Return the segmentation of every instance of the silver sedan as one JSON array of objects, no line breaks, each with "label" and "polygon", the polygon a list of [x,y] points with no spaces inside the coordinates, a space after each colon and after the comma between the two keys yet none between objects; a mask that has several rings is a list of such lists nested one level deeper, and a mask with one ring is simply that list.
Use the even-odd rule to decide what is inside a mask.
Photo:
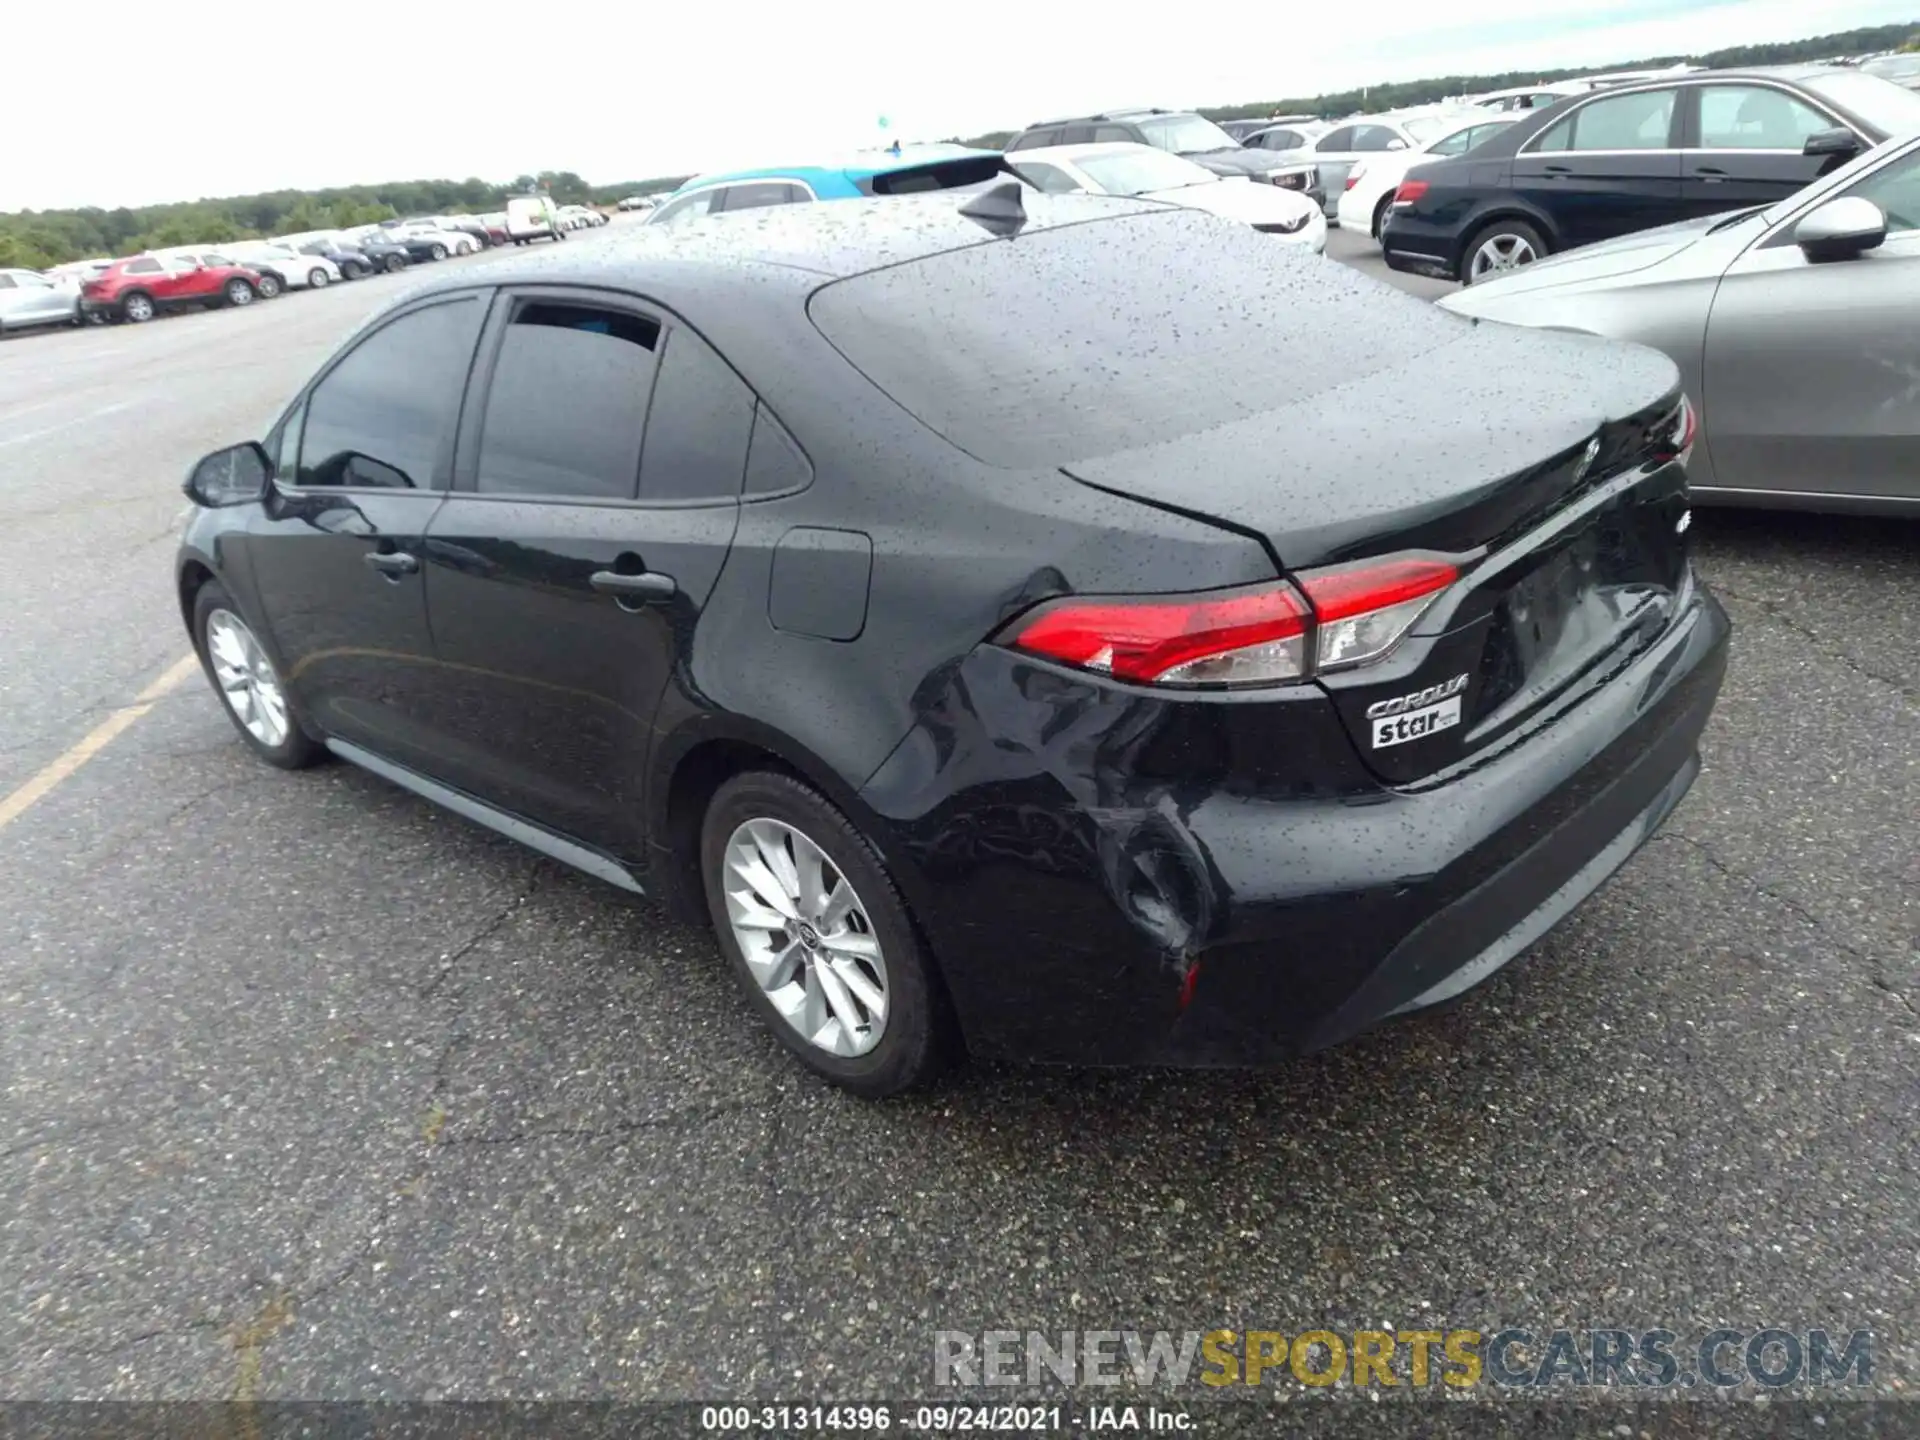
[{"label": "silver sedan", "polygon": [[1462,316],[1598,334],[1661,348],[1678,363],[1702,425],[1691,468],[1697,500],[1714,503],[1888,514],[1920,514],[1920,136],[1888,142],[1771,207],[1697,219],[1573,251],[1447,296],[1439,303]]},{"label": "silver sedan", "polygon": [[37,326],[73,323],[78,313],[78,290],[55,285],[37,272],[23,269],[0,269],[0,334]]}]

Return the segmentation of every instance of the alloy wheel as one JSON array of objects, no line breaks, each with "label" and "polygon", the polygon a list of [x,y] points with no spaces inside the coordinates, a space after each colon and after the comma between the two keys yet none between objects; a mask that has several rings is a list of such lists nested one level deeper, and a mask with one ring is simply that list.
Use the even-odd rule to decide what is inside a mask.
[{"label": "alloy wheel", "polygon": [[889,1006],[888,967],[864,903],[821,847],[797,828],[778,820],[762,817],[737,826],[724,850],[722,881],[727,914],[735,939],[753,977],[779,1014],[811,1045],[837,1058],[853,1058],[870,1052],[884,1036]]},{"label": "alloy wheel", "polygon": [[291,727],[284,694],[271,662],[245,623],[227,609],[215,609],[205,623],[207,651],[222,698],[247,732],[266,749],[277,749],[287,738]]},{"label": "alloy wheel", "polygon": [[124,303],[123,308],[126,319],[138,323],[150,320],[154,314],[153,302],[144,295],[136,295],[128,298]]},{"label": "alloy wheel", "polygon": [[316,268],[309,275],[310,287],[317,290],[325,288],[330,282],[330,278],[325,270]]},{"label": "alloy wheel", "polygon": [[230,303],[236,306],[243,306],[251,303],[254,297],[253,288],[244,281],[234,280],[227,286],[227,296]]},{"label": "alloy wheel", "polygon": [[1475,280],[1512,270],[1531,263],[1538,257],[1532,244],[1522,236],[1509,233],[1499,233],[1490,236],[1476,249],[1470,264],[1471,277]]}]

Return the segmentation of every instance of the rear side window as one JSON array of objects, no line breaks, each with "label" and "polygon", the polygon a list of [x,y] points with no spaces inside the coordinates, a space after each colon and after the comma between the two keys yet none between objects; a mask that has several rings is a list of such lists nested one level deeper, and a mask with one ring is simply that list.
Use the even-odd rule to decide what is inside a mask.
[{"label": "rear side window", "polygon": [[484,307],[474,298],[464,298],[406,313],[366,337],[322,378],[309,396],[297,464],[298,484],[317,487],[441,488],[441,462],[453,433]]},{"label": "rear side window", "polygon": [[[1023,234],[1017,242],[975,245],[830,283],[814,295],[809,312],[817,328],[871,381],[934,431],[976,458],[1011,468],[1048,467],[1150,445],[1265,413],[1436,350],[1452,341],[1451,317],[1425,303],[1383,297],[1394,339],[1383,346],[1378,325],[1353,325],[1348,291],[1316,282],[1308,268],[1321,262],[1253,231],[1185,211],[1165,212]],[[1248,296],[1285,295],[1285,304],[1248,304]]]},{"label": "rear side window", "polygon": [[523,302],[505,330],[488,395],[478,454],[476,489],[481,493],[631,500],[636,492],[642,432],[655,369],[655,352],[662,331],[655,321],[624,310],[545,302]]},{"label": "rear side window", "polygon": [[16,283],[12,275],[0,274],[0,289],[10,289],[15,288]]},{"label": "rear side window", "polygon": [[724,193],[724,201],[720,208],[727,212],[801,202],[808,198],[801,186],[783,181],[745,183],[728,187]]},{"label": "rear side window", "polygon": [[123,273],[132,274],[146,274],[161,273],[162,267],[158,260],[152,259],[134,260],[127,264]]},{"label": "rear side window", "polygon": [[1096,143],[1113,142],[1132,142],[1135,137],[1126,126],[1107,124],[1093,127],[1092,141]]},{"label": "rear side window", "polygon": [[1353,149],[1352,142],[1356,133],[1356,127],[1349,126],[1334,130],[1321,138],[1313,147],[1318,151],[1326,153],[1338,153]]},{"label": "rear side window", "polygon": [[1668,148],[1677,90],[1665,89],[1617,95],[1585,104],[1551,127],[1532,148],[1541,152],[1658,150]]},{"label": "rear side window", "polygon": [[1077,182],[1063,170],[1056,166],[1037,161],[1021,162],[1017,168],[1022,176],[1043,192],[1054,193],[1072,193],[1079,189]]},{"label": "rear side window", "polygon": [[714,197],[712,190],[694,193],[669,202],[658,208],[647,221],[650,225],[673,225],[691,222],[707,214]]},{"label": "rear side window", "polygon": [[681,325],[667,336],[647,421],[640,468],[640,499],[653,501],[737,498],[742,488],[756,399],[744,382],[696,333]]},{"label": "rear side window", "polygon": [[804,488],[813,476],[810,464],[795,442],[763,406],[757,406],[755,412],[746,465],[745,492],[750,495],[765,495]]}]

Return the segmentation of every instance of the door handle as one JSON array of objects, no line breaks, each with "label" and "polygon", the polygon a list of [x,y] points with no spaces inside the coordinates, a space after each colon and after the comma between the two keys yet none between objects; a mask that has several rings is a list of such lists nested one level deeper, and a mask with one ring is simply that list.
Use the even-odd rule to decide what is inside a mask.
[{"label": "door handle", "polygon": [[386,552],[367,552],[364,557],[367,564],[384,575],[393,578],[418,571],[420,562],[413,554],[402,551]]},{"label": "door handle", "polygon": [[1545,173],[1554,176],[1561,176],[1571,174],[1572,170],[1570,166],[1553,164],[1549,164],[1543,167]]},{"label": "door handle", "polygon": [[1717,183],[1726,177],[1727,173],[1723,168],[1708,166],[1698,166],[1693,170],[1695,175],[1704,179],[1709,183]]},{"label": "door handle", "polygon": [[671,576],[654,572],[626,573],[609,570],[599,570],[590,575],[590,583],[595,590],[631,599],[667,599],[677,594],[677,583]]}]

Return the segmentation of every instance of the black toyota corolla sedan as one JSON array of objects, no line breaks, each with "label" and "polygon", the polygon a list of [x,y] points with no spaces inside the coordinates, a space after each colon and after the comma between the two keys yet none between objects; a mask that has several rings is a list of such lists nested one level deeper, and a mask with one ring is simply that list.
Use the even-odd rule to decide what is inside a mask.
[{"label": "black toyota corolla sedan", "polygon": [[1663,355],[1589,337],[1468,322],[1214,217],[1131,200],[1022,193],[1011,183],[980,192],[757,210],[665,236],[648,229],[430,282],[367,324],[308,383],[265,437],[202,460],[176,574],[182,617],[245,743],[286,769],[334,754],[610,882],[710,921],[754,1008],[804,1064],[863,1095],[918,1083],[956,1053],[1090,1064],[1256,1065],[1326,1045],[1465,991],[1526,949],[1624,862],[1684,796],[1723,673],[1729,624],[1687,562],[1689,408]]}]

